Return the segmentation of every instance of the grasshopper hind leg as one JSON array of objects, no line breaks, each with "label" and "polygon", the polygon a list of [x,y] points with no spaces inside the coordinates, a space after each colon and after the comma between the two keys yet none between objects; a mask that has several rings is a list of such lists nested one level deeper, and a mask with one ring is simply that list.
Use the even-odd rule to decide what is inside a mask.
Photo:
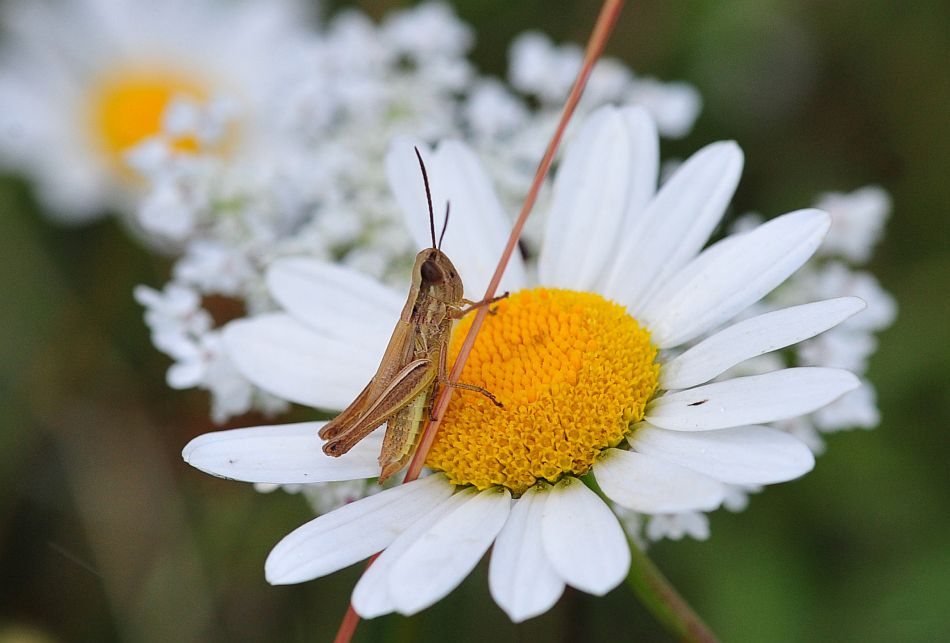
[{"label": "grasshopper hind leg", "polygon": [[[430,386],[436,375],[428,359],[420,359],[410,363],[397,373],[393,380],[378,397],[370,403],[357,416],[348,409],[341,416],[346,415],[346,422],[334,421],[323,428],[320,436],[328,438],[323,447],[324,453],[332,457],[338,457],[346,453],[367,435],[382,424],[387,422]],[[332,423],[335,430],[331,433],[326,430]]]},{"label": "grasshopper hind leg", "polygon": [[[488,398],[493,404],[500,408],[504,408],[504,405],[489,391],[482,387],[475,385],[458,382],[451,382],[448,377],[447,368],[447,353],[448,347],[447,343],[443,343],[439,363],[439,372],[437,380],[439,384],[453,388],[477,392]],[[506,292],[501,298],[508,296]],[[433,419],[430,414],[430,419]]]},{"label": "grasshopper hind leg", "polygon": [[496,406],[500,408],[504,408],[504,404],[497,399],[491,392],[484,388],[479,386],[460,382],[451,382],[446,379],[444,382],[440,380],[440,384],[453,388],[476,392],[482,395],[491,401]]}]

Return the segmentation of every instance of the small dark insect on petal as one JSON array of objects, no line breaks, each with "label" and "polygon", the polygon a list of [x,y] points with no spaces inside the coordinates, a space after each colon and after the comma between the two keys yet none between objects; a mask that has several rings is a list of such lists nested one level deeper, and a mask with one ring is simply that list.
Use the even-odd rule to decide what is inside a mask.
[{"label": "small dark insect on petal", "polygon": [[706,399],[701,400],[696,402],[690,403],[686,406],[694,407],[695,406],[699,406],[708,402],[710,400]]}]

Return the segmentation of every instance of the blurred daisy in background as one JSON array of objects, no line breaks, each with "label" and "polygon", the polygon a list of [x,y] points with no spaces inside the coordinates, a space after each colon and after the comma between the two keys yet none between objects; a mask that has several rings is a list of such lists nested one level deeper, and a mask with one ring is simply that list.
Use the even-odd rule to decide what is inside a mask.
[{"label": "blurred daisy in background", "polygon": [[150,2],[143,0],[64,0],[60,2],[16,0],[3,4],[0,22],[3,32],[0,61],[0,163],[31,177],[46,212],[61,221],[78,223],[93,219],[112,209],[130,209],[134,201],[130,197],[146,187],[126,161],[132,148],[163,130],[171,134],[171,148],[178,153],[233,152],[254,142],[266,97],[273,88],[283,56],[301,37],[305,22],[299,4],[291,0],[262,1],[178,0]]},{"label": "blurred daisy in background", "polygon": [[[706,246],[732,198],[744,160],[735,143],[714,143],[694,154],[659,188],[657,127],[643,107],[596,109],[568,145],[554,181],[535,277],[515,256],[500,287],[513,293],[484,324],[461,379],[492,391],[505,405],[504,409],[463,392],[453,398],[426,462],[432,474],[323,514],[285,537],[268,556],[265,576],[274,584],[296,583],[323,576],[384,550],[354,589],[353,606],[365,618],[392,612],[412,615],[443,598],[463,580],[493,544],[488,580],[493,598],[516,623],[549,610],[567,585],[601,596],[627,577],[631,547],[620,523],[630,525],[629,515],[694,517],[730,501],[734,486],[760,486],[794,479],[813,468],[813,454],[801,440],[768,424],[811,413],[858,387],[859,379],[846,370],[826,367],[782,368],[751,376],[723,376],[734,365],[788,347],[838,325],[865,307],[856,296],[810,302],[734,320],[791,276],[814,254],[832,223],[829,214],[812,208],[789,213]],[[230,358],[247,378],[278,397],[322,409],[343,409],[373,375],[406,295],[350,268],[306,258],[283,258],[270,265],[266,284],[282,310],[230,323],[223,336]],[[379,431],[338,460],[322,455],[317,422],[209,433],[190,442],[182,454],[192,466],[228,478],[272,485],[358,480],[378,475]],[[508,219],[477,156],[462,142],[448,141],[425,151],[436,204],[451,202],[453,213],[443,247],[458,269],[469,294],[483,292],[507,237]],[[429,245],[425,197],[409,141],[395,144],[385,160],[389,181],[417,247]],[[455,329],[449,359],[457,355],[471,318]],[[580,480],[591,473],[603,496]]]}]

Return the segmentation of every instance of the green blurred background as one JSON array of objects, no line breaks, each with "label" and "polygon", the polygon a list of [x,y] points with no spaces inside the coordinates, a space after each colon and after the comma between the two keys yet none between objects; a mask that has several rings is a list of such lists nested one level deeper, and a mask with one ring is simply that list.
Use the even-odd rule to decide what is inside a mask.
[{"label": "green blurred background", "polygon": [[[686,140],[663,143],[665,156],[681,156],[714,139],[735,138],[748,159],[735,209],[776,213],[811,204],[817,192],[880,183],[894,195],[894,214],[871,268],[899,301],[897,325],[885,333],[869,374],[879,390],[884,422],[876,431],[835,434],[812,475],[766,490],[741,514],[715,513],[709,542],[664,542],[651,549],[654,559],[725,641],[950,641],[950,398],[948,173],[950,169],[950,3],[935,0],[918,2],[649,0],[629,3],[608,51],[641,73],[695,83],[706,101],[697,128]],[[270,588],[263,579],[263,561],[272,544],[311,515],[302,499],[211,478],[185,466],[178,453],[188,439],[211,428],[204,393],[169,391],[163,380],[168,361],[152,348],[131,292],[135,284],[161,285],[167,277],[168,263],[140,249],[113,220],[78,229],[56,227],[42,219],[27,184],[9,176],[0,181],[0,641],[323,641],[333,637],[360,566],[302,586]],[[515,627],[491,601],[483,565],[455,593],[414,618],[387,617],[361,624],[356,641],[475,641],[670,640],[623,585],[601,600],[570,591],[547,615]],[[543,30],[558,40],[585,41],[599,4],[592,1],[464,0],[454,6],[479,35],[473,58],[485,73],[503,74],[507,43],[528,27]],[[366,3],[361,7],[376,17],[398,3]]]}]

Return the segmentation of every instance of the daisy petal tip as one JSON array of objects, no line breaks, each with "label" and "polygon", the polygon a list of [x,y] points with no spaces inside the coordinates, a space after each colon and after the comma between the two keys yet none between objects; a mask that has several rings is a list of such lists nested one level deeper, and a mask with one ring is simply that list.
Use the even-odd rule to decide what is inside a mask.
[{"label": "daisy petal tip", "polygon": [[733,172],[740,173],[744,163],[744,152],[737,142],[733,140],[725,140],[713,143],[707,146],[708,154],[718,162],[727,167]]},{"label": "daisy petal tip", "polygon": [[585,124],[596,123],[619,113],[620,111],[614,104],[605,104],[594,109],[586,119]]},{"label": "daisy petal tip", "polygon": [[814,454],[804,443],[801,443],[800,455],[801,469],[801,473],[794,477],[800,477],[810,472],[814,469],[816,462]]},{"label": "daisy petal tip", "polygon": [[860,387],[862,383],[859,377],[852,372],[842,369],[833,369],[839,371],[841,384],[842,394],[843,395]]},{"label": "daisy petal tip", "polygon": [[[760,425],[751,425],[708,432],[688,432],[670,431],[650,426],[643,426],[628,440],[634,451],[690,470],[723,483],[756,486],[786,482],[801,477],[813,468],[815,462],[813,453],[801,440],[777,428]],[[694,508],[705,511],[715,509],[724,497],[725,488],[720,486],[718,498],[708,497],[709,505]]]},{"label": "daisy petal tip", "polygon": [[789,444],[784,449],[785,462],[780,475],[766,481],[765,484],[773,484],[787,482],[800,478],[811,472],[817,463],[813,452],[805,443],[789,435]]},{"label": "daisy petal tip", "polygon": [[860,387],[862,383],[859,377],[850,371],[845,369],[826,367],[802,367],[823,375],[826,381],[829,390],[833,395],[826,404],[833,402],[841,396],[854,390]]},{"label": "daisy petal tip", "polygon": [[287,558],[279,552],[279,543],[265,561],[265,579],[268,584],[276,586],[296,584],[311,579],[305,578],[301,578],[294,574],[295,567],[288,564]]},{"label": "daisy petal tip", "polygon": [[637,104],[632,105],[626,105],[620,109],[621,114],[630,120],[641,121],[652,125],[654,124],[654,120],[649,111],[644,106]]},{"label": "daisy petal tip", "polygon": [[269,557],[265,564],[265,579],[268,584],[275,586],[292,585],[310,581],[323,575],[324,574],[312,575],[302,574],[297,570],[296,566],[291,564],[285,557],[281,556],[276,562],[272,562],[271,557]]},{"label": "daisy petal tip", "polygon": [[220,455],[214,447],[228,440],[228,431],[219,431],[199,435],[188,442],[182,450],[182,458],[185,463],[207,474],[224,479],[233,479],[222,474],[214,464],[220,460]]},{"label": "daisy petal tip", "polygon": [[823,210],[815,208],[806,208],[793,213],[816,228],[816,231],[820,231],[821,238],[827,233],[831,226],[832,219],[830,214]]},{"label": "daisy petal tip", "polygon": [[518,603],[508,606],[501,606],[501,608],[514,624],[519,624],[542,615],[550,610],[557,602],[560,598],[566,585],[562,585],[559,592],[548,604],[540,605],[528,603],[522,604]]},{"label": "daisy petal tip", "polygon": [[724,140],[713,144],[720,147],[723,151],[722,153],[737,157],[738,158],[744,158],[744,154],[737,141],[729,139],[731,140]]},{"label": "daisy petal tip", "polygon": [[205,435],[200,435],[190,440],[181,451],[181,455],[184,462],[192,465],[192,458],[195,452],[200,448],[204,441]]},{"label": "daisy petal tip", "polygon": [[285,581],[273,574],[269,574],[265,572],[265,579],[267,583],[273,586],[288,585],[293,583]]},{"label": "daisy petal tip", "polygon": [[[307,582],[334,572],[367,557],[365,543],[358,542],[360,537],[350,535],[349,543],[357,543],[356,548],[352,547],[345,541],[341,541],[335,552],[330,552],[326,542],[320,542],[301,532],[306,531],[322,520],[325,525],[328,516],[333,516],[333,511],[319,517],[290,533],[275,545],[267,557],[264,567],[265,581],[271,585],[289,585]],[[332,541],[334,534],[325,535]]]},{"label": "daisy petal tip", "polygon": [[841,297],[843,304],[848,306],[847,310],[850,317],[866,309],[868,305],[864,299],[856,296]]},{"label": "daisy petal tip", "polygon": [[614,560],[615,568],[615,573],[611,576],[605,576],[598,580],[597,584],[591,584],[584,586],[579,586],[576,588],[594,596],[601,597],[606,595],[620,585],[628,575],[631,562],[629,554],[629,550],[627,550],[627,557],[623,559]]},{"label": "daisy petal tip", "polygon": [[390,610],[386,610],[370,605],[364,605],[357,601],[355,595],[351,598],[351,602],[353,609],[360,618],[366,620],[370,620],[393,612]]},{"label": "daisy petal tip", "polygon": [[625,534],[616,516],[601,498],[576,479],[562,481],[553,489],[542,514],[542,540],[545,553],[554,570],[565,583],[592,595],[602,596],[621,583],[626,576],[629,569],[631,555]]},{"label": "daisy petal tip", "polygon": [[533,617],[529,614],[522,614],[518,611],[514,609],[510,608],[503,607],[501,608],[506,615],[513,624],[519,624]]}]

